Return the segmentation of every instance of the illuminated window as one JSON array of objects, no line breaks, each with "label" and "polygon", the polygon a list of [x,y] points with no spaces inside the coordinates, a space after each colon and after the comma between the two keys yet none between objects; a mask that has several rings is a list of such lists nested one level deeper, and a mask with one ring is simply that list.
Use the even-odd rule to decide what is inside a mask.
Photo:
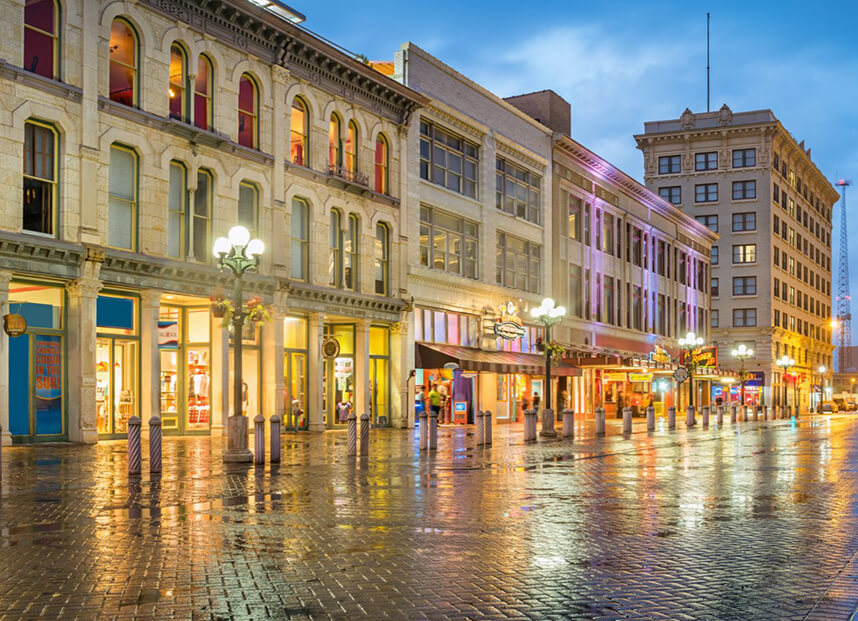
[{"label": "illuminated window", "polygon": [[238,144],[253,149],[257,147],[258,121],[258,89],[254,80],[249,74],[245,73],[240,77],[239,87],[238,110]]},{"label": "illuminated window", "polygon": [[376,232],[374,244],[374,260],[375,282],[374,290],[376,294],[383,295],[388,295],[389,285],[389,228],[385,223],[379,222],[376,226]]},{"label": "illuminated window", "polygon": [[336,114],[332,114],[329,123],[329,156],[328,161],[329,167],[329,171],[332,172],[339,170],[342,166],[342,147],[341,122],[339,118]]},{"label": "illuminated window", "polygon": [[211,62],[204,54],[199,57],[197,73],[194,84],[194,125],[202,129],[209,131],[212,127],[213,114],[212,101],[212,86],[213,70]]},{"label": "illuminated window", "polygon": [[309,167],[308,154],[309,117],[307,105],[301,98],[297,97],[293,100],[291,117],[290,158],[291,162],[297,165]]},{"label": "illuminated window", "polygon": [[186,115],[186,65],[187,63],[185,51],[180,45],[174,43],[171,48],[169,71],[169,87],[168,91],[169,99],[169,116],[175,119],[184,120]]},{"label": "illuminated window", "polygon": [[477,278],[478,236],[478,223],[426,206],[421,206],[419,235],[420,257],[421,264],[427,267],[461,275],[470,278]]},{"label": "illuminated window", "polygon": [[379,134],[376,139],[375,154],[375,191],[380,194],[389,194],[389,147],[387,139],[383,134]]},{"label": "illuminated window", "polygon": [[57,203],[57,135],[54,129],[49,126],[27,121],[25,128],[23,179],[23,230],[54,236],[56,231],[57,215],[56,211]]},{"label": "illuminated window", "polygon": [[734,245],[732,249],[733,251],[733,264],[748,263],[752,263],[756,262],[756,244],[746,244],[742,245]]},{"label": "illuminated window", "polygon": [[358,130],[354,121],[349,121],[345,146],[345,167],[347,172],[353,175],[358,169]]},{"label": "illuminated window", "polygon": [[110,149],[110,158],[108,204],[108,244],[113,247],[131,250],[136,250],[138,167],[137,153],[126,147],[118,145],[112,145]]},{"label": "illuminated window", "polygon": [[24,11],[24,69],[50,79],[58,78],[58,19],[59,11],[55,0],[27,0]]},{"label": "illuminated window", "polygon": [[138,45],[136,33],[129,23],[123,19],[117,18],[112,22],[109,49],[110,60],[109,65],[109,97],[112,101],[133,107],[138,104],[137,82],[138,60]]},{"label": "illuminated window", "polygon": [[499,231],[497,235],[496,267],[496,280],[498,284],[533,293],[539,293],[541,286],[541,246]]}]

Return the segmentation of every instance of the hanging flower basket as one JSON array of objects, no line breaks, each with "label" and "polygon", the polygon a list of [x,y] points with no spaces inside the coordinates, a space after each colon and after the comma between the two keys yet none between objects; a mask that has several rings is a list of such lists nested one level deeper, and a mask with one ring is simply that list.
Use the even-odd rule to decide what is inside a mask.
[{"label": "hanging flower basket", "polygon": [[246,310],[248,319],[255,323],[261,324],[270,320],[270,314],[263,304],[261,298],[257,296],[249,300],[246,304]]},{"label": "hanging flower basket", "polygon": [[228,321],[231,317],[234,311],[234,307],[231,301],[221,296],[210,297],[212,315],[216,318],[222,318]]}]

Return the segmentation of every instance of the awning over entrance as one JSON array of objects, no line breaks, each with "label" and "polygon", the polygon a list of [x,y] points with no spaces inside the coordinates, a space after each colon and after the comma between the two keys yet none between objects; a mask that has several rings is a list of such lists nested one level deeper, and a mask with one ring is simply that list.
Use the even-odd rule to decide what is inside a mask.
[{"label": "awning over entrance", "polygon": [[[522,353],[495,351],[485,351],[473,348],[452,345],[430,344],[416,342],[416,364],[417,368],[432,369],[442,368],[447,363],[457,363],[462,370],[471,371],[483,371],[497,373],[513,373],[535,375],[544,374],[544,359],[541,355]],[[552,367],[552,376],[579,376],[583,373],[580,368],[564,363]]]}]

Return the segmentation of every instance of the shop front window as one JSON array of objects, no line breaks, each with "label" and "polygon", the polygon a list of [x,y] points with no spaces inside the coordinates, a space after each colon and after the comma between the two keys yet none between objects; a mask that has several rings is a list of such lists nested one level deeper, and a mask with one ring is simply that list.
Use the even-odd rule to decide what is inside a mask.
[{"label": "shop front window", "polygon": [[369,379],[370,383],[370,416],[375,425],[388,425],[390,420],[389,403],[389,329],[382,327],[371,326],[369,335],[370,343],[369,347],[370,359]]},{"label": "shop front window", "polygon": [[159,346],[161,358],[161,416],[164,431],[180,433],[209,430],[211,424],[210,401],[211,397],[210,342],[210,313],[208,307],[193,307],[161,306],[159,316]]},{"label": "shop front window", "polygon": [[323,409],[325,413],[327,426],[346,424],[348,416],[354,406],[354,325],[349,324],[329,325],[324,326],[325,335],[333,337],[338,341],[340,348],[339,354],[331,360],[327,361],[323,383],[323,394],[324,402]]},{"label": "shop front window", "polygon": [[96,414],[97,432],[102,435],[121,435],[127,433],[127,424],[131,416],[138,415],[138,393],[139,347],[137,324],[137,299],[131,296],[99,295],[97,302],[96,380]]},{"label": "shop front window", "polygon": [[307,338],[307,320],[299,317],[284,317],[284,347],[285,401],[286,407],[285,428],[296,430],[304,430],[308,428],[308,421],[306,409],[306,382]]}]

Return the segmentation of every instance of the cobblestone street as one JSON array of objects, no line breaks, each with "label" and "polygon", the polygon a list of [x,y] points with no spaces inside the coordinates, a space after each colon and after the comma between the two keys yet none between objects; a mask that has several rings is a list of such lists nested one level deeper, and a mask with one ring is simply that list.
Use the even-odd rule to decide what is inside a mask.
[{"label": "cobblestone street", "polygon": [[160,480],[150,481],[145,460],[142,482],[128,482],[124,441],[88,447],[66,445],[4,448],[0,536],[0,609],[2,618],[324,619],[329,618],[466,619],[850,619],[858,604],[858,419],[846,415],[790,421],[774,421],[668,432],[660,420],[655,434],[646,434],[638,422],[630,439],[618,435],[617,421],[610,421],[607,439],[592,438],[592,419],[579,425],[576,441],[556,440],[525,446],[518,427],[497,426],[494,448],[476,448],[472,429],[442,428],[437,455],[420,457],[414,434],[396,430],[373,430],[372,456],[366,460],[348,460],[345,433],[286,435],[281,467],[225,469],[220,460],[221,438],[166,438],[164,445],[165,472]]}]

